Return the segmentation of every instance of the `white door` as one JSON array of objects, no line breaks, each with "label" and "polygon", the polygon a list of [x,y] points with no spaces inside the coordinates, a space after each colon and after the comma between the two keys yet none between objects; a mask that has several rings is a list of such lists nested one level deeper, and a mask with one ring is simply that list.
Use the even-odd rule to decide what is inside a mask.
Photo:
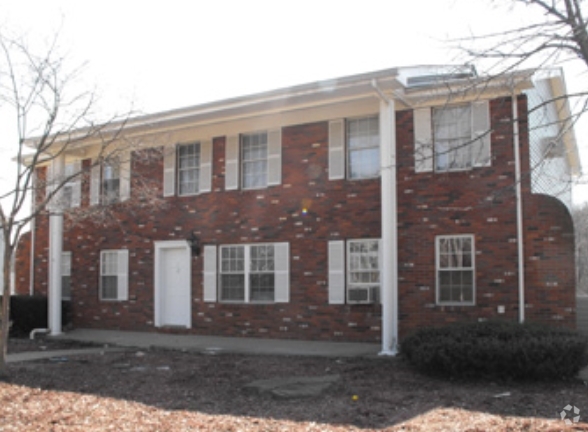
[{"label": "white door", "polygon": [[190,275],[190,250],[186,247],[176,247],[174,248],[164,248],[160,249],[159,260],[158,264],[160,271],[159,289],[160,313],[159,326],[178,326],[191,327],[191,310],[190,306],[191,302]]}]

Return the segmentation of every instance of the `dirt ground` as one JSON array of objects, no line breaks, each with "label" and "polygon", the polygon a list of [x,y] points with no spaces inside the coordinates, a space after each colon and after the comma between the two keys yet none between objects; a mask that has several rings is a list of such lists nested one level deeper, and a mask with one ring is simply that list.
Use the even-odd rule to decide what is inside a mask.
[{"label": "dirt ground", "polygon": [[[64,357],[9,365],[9,377],[0,382],[0,431],[279,431],[337,431],[360,430],[417,431],[531,431],[588,430],[588,385],[580,380],[551,383],[523,383],[449,382],[420,375],[412,370],[400,359],[344,359],[276,356],[218,355],[159,350],[126,352]],[[341,378],[336,385],[321,396],[308,399],[280,400],[245,392],[242,387],[253,380],[280,377],[332,375],[339,374]],[[79,344],[51,341],[11,340],[9,352],[78,348]],[[581,421],[567,426],[559,414],[567,404],[580,408]]]}]

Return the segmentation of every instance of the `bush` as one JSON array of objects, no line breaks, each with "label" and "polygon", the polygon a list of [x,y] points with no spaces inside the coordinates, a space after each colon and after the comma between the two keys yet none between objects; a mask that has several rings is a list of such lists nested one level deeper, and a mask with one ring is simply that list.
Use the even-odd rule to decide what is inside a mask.
[{"label": "bush", "polygon": [[[41,296],[32,296],[20,295],[18,296],[11,296],[10,313],[10,317],[12,324],[10,331],[11,336],[27,336],[34,328],[46,328],[48,324],[48,304],[47,297]],[[62,301],[62,325],[65,326],[71,322],[71,302],[67,301]]]},{"label": "bush", "polygon": [[413,366],[423,373],[454,378],[482,378],[523,380],[530,379],[553,379],[574,377],[588,362],[587,353],[588,340],[574,331],[531,324],[523,324],[503,322],[482,322],[447,326],[439,328],[428,328],[420,330],[404,339],[401,346],[401,352]]}]

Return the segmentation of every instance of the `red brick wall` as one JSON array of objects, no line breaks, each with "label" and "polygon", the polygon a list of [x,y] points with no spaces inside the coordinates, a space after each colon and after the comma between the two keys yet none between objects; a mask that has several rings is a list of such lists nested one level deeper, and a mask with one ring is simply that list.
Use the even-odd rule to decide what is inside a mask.
[{"label": "red brick wall", "polygon": [[[65,235],[64,249],[72,252],[72,298],[75,326],[143,330],[153,330],[153,293],[154,241],[185,239],[194,230],[203,243],[216,245],[270,241],[290,242],[290,303],[270,305],[203,303],[202,257],[192,259],[192,333],[328,340],[379,341],[381,333],[381,309],[379,305],[328,305],[327,245],[329,240],[380,237],[380,179],[357,181],[328,181],[328,123],[321,122],[282,128],[283,181],[281,185],[253,191],[224,191],[224,160],[225,136],[213,139],[213,192],[191,197],[166,198],[166,208],[128,210],[124,204],[114,206],[118,221],[103,227],[89,222],[71,228]],[[420,326],[483,318],[516,320],[518,304],[514,155],[512,142],[511,105],[509,98],[492,101],[492,167],[442,174],[414,172],[413,144],[414,136],[412,111],[397,112],[399,276],[399,303],[401,336]],[[476,235],[476,306],[438,306],[435,302],[435,236],[464,233]],[[128,248],[130,252],[129,302],[99,302],[98,297],[99,250]],[[135,160],[132,169],[135,177],[148,177],[161,187],[163,180],[162,158],[155,157],[146,162]],[[42,273],[46,271],[46,222],[37,224],[38,264],[45,269],[36,270],[36,289],[44,291]],[[523,115],[521,149],[527,149],[526,120]],[[520,98],[519,112],[526,113],[526,99]],[[505,305],[506,313],[498,314],[498,305]],[[522,188],[529,195],[528,176]],[[569,313],[557,322],[571,320]],[[546,221],[558,214],[545,215]],[[302,214],[302,208],[308,208],[308,214]]]},{"label": "red brick wall", "polygon": [[525,216],[525,254],[527,258],[525,264],[526,292],[526,316],[528,321],[547,322],[574,328],[576,324],[575,315],[576,295],[575,297],[576,277],[574,255],[574,228],[572,218],[567,208],[558,200],[552,197],[544,195],[535,195],[525,202],[524,212]]},{"label": "red brick wall", "polygon": [[22,295],[28,295],[30,292],[30,273],[31,251],[31,232],[29,231],[20,236],[15,254],[14,264],[15,284],[15,294]]}]

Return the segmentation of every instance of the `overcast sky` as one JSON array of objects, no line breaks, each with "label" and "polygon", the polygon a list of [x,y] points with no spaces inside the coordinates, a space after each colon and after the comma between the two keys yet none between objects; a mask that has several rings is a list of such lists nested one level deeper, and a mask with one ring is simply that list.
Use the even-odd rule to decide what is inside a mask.
[{"label": "overcast sky", "polygon": [[[59,0],[5,0],[0,7],[0,24],[16,32],[27,33],[32,39],[40,40],[60,31],[62,48],[72,65],[89,62],[85,72],[88,86],[97,85],[105,110],[125,112],[131,104],[146,114],[308,82],[406,65],[455,63],[464,61],[448,40],[473,34],[483,34],[517,26],[529,19],[529,12],[522,9],[505,13],[505,8],[497,8],[491,0],[451,0],[371,1],[326,0],[266,1],[247,0],[233,1],[212,0],[168,1],[103,0],[98,2]],[[577,89],[585,79],[573,65],[566,65],[568,88]],[[577,134],[579,147],[588,147],[583,136]],[[583,156],[583,163],[588,171],[588,159]]]}]

